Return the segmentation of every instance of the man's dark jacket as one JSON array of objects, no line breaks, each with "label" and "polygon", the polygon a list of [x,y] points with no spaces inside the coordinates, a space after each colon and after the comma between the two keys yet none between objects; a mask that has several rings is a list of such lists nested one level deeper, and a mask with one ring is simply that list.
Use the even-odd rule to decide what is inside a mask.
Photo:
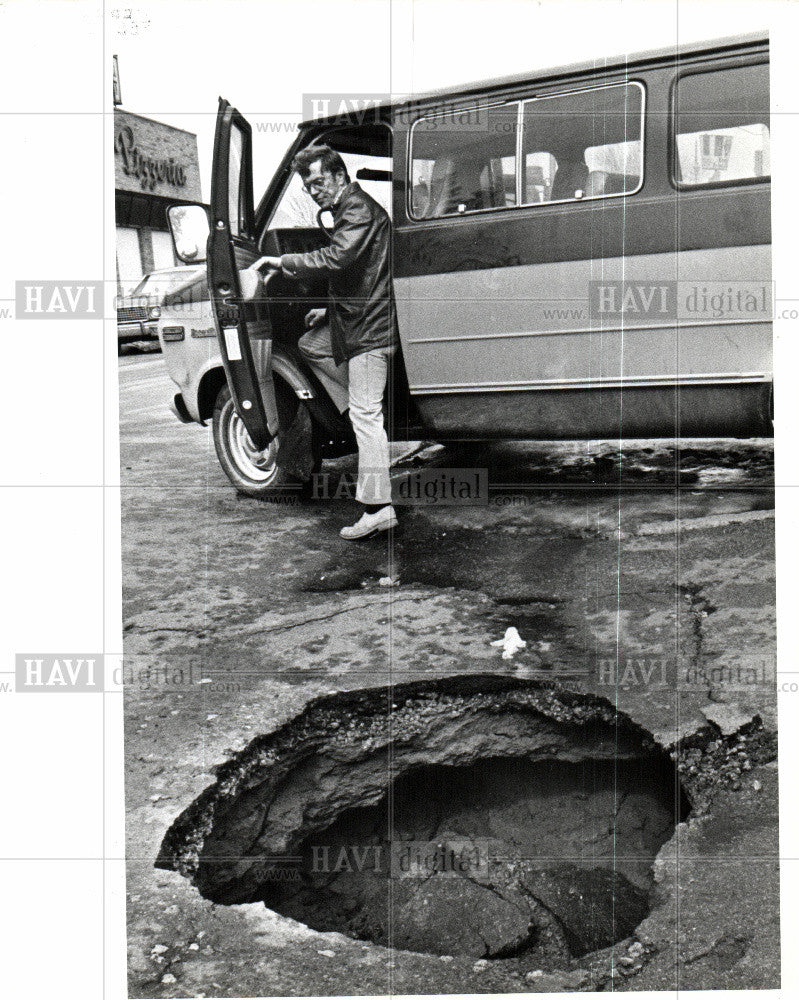
[{"label": "man's dark jacket", "polygon": [[338,364],[369,351],[397,344],[397,329],[391,275],[391,224],[387,212],[356,183],[346,185],[333,209],[334,223],[329,246],[308,253],[282,255],[281,262],[284,273],[290,277],[317,277],[324,274],[328,278],[330,299],[328,313],[334,361]]}]

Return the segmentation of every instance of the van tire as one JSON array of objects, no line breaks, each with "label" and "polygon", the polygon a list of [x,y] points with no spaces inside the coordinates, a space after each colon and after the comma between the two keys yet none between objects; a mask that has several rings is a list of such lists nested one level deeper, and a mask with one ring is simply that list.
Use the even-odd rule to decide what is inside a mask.
[{"label": "van tire", "polygon": [[275,376],[275,393],[281,430],[267,448],[260,452],[255,448],[235,409],[227,382],[218,392],[213,410],[212,425],[214,444],[219,462],[227,476],[239,493],[252,498],[276,502],[292,502],[304,497],[313,474],[320,470],[321,456],[313,420],[307,408],[283,380]]}]

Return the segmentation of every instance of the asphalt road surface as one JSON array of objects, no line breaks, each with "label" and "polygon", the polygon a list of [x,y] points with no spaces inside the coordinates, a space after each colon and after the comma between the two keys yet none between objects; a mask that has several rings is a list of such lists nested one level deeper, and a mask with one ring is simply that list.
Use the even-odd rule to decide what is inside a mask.
[{"label": "asphalt road surface", "polygon": [[[337,532],[359,514],[352,498],[323,497],[294,505],[262,503],[236,495],[217,463],[209,428],[180,424],[167,409],[173,389],[159,355],[120,358],[120,406],[131,995],[138,996],[207,996],[520,991],[585,988],[583,979],[521,976],[508,960],[482,965],[388,950],[333,934],[317,934],[256,904],[213,908],[180,875],[153,871],[152,861],[169,823],[214,779],[213,769],[250,741],[296,715],[310,699],[330,692],[455,674],[496,673],[555,682],[570,690],[603,696],[666,746],[710,727],[731,737],[758,718],[770,732],[776,727],[775,692],[773,453],[768,441],[513,443],[473,449],[395,445],[393,478],[399,483],[412,472],[454,468],[487,469],[489,501],[477,506],[430,504],[400,507],[396,536],[348,544]],[[675,881],[648,922],[645,961],[616,990],[775,986],[779,968],[776,881],[776,771],[767,763],[742,776],[739,788],[725,792],[724,818],[711,812],[703,821],[733,857],[756,852],[760,862],[734,874],[729,865],[699,866],[681,900],[683,919],[692,921],[692,935],[674,929]],[[332,484],[355,472],[354,456],[324,465]],[[504,659],[499,641],[512,626],[526,644]]]}]

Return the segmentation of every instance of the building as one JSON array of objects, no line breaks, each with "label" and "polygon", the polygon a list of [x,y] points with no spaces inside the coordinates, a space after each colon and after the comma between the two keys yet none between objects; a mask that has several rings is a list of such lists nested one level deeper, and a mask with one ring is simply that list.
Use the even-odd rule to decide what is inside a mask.
[{"label": "building", "polygon": [[175,258],[165,210],[170,204],[202,201],[196,134],[116,108],[114,130],[117,291],[120,296],[129,293],[144,273],[181,263]]}]

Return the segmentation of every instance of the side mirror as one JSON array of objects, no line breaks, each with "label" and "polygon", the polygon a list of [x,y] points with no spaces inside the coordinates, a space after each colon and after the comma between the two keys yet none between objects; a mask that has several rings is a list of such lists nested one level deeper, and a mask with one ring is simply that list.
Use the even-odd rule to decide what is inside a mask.
[{"label": "side mirror", "polygon": [[176,254],[181,261],[188,264],[198,264],[206,261],[206,246],[210,230],[206,208],[198,203],[188,205],[172,205],[166,210]]}]

